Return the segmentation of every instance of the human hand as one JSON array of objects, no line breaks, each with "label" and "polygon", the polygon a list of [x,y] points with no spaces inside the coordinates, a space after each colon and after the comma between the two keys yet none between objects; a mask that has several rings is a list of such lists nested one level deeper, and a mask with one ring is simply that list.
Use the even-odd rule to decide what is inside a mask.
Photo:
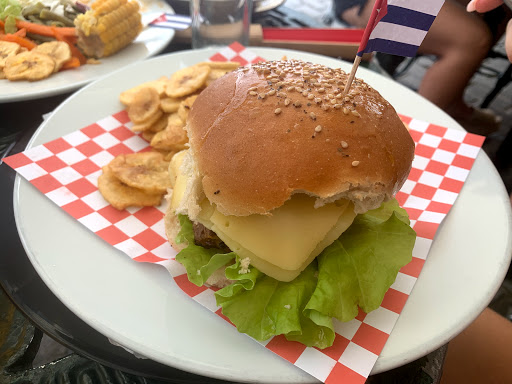
[{"label": "human hand", "polygon": [[[484,13],[496,8],[503,4],[505,2],[502,0],[472,0],[467,6],[467,11],[472,12],[476,11],[480,13]],[[508,57],[508,58],[512,63],[512,20],[508,21],[505,40],[505,47]]]}]

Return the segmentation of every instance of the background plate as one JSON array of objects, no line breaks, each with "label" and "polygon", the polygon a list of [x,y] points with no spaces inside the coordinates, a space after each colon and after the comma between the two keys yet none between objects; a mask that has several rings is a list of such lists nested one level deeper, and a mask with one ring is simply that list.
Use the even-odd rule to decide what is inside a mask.
[{"label": "background plate", "polygon": [[[59,72],[43,80],[34,82],[22,81],[13,82],[6,80],[0,80],[0,103],[28,100],[66,93],[77,89],[104,75],[108,74],[122,67],[158,54],[168,45],[174,36],[174,29],[146,27],[139,35],[135,41],[124,49],[112,56],[100,60],[101,64],[96,65],[88,64],[75,69]],[[168,12],[175,13],[170,6],[163,0],[147,0],[142,2],[141,10],[145,13]]]},{"label": "background plate", "polygon": [[[280,383],[315,382],[312,377],[259,345],[189,298],[176,286],[168,272],[160,266],[136,262],[107,244],[61,210],[26,181],[17,176],[14,195],[15,218],[23,245],[35,269],[54,294],[73,312],[96,330],[129,349],[154,360],[186,371],[227,380]],[[454,207],[441,226],[419,279],[372,373],[385,371],[414,360],[443,345],[469,324],[489,303],[506,273],[511,253],[511,222],[510,203],[501,179],[486,154],[481,151]],[[83,127],[122,109],[117,97],[120,92],[142,82],[170,74],[180,68],[208,59],[215,50],[195,50],[162,56],[125,67],[83,88],[61,104],[34,134],[29,147],[41,144]],[[412,91],[375,73],[359,68],[358,75],[380,91],[400,113],[454,129],[462,129],[445,113]],[[259,56],[269,59],[278,59],[285,55],[349,70],[349,63],[307,53],[277,49],[250,48]]]}]

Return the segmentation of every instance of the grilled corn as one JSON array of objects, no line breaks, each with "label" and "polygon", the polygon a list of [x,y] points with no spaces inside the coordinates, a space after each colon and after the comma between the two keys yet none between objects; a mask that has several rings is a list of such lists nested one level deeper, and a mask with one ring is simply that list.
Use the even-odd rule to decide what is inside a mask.
[{"label": "grilled corn", "polygon": [[138,35],[142,28],[141,19],[141,15],[139,11],[139,3],[135,0],[97,0],[92,4],[91,9],[84,14],[77,16],[74,21],[78,34],[78,45],[85,55],[89,57],[99,58],[108,56],[113,54],[120,50],[132,42]]}]

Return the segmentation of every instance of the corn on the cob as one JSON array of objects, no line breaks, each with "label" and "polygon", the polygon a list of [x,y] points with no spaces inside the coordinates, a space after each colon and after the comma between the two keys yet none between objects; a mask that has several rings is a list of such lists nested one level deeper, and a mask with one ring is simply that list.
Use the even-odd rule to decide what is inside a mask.
[{"label": "corn on the cob", "polygon": [[97,0],[92,4],[91,9],[84,14],[78,16],[75,20],[75,24],[78,34],[78,45],[82,50],[86,56],[98,58],[109,56],[123,48],[132,42],[138,35],[142,29],[141,16],[139,10],[139,3],[135,0]]}]

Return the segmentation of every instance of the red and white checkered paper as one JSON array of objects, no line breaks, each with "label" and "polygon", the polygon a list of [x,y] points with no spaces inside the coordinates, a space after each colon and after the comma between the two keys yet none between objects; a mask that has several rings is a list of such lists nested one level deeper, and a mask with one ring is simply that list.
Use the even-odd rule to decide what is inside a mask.
[{"label": "red and white checkered paper", "polygon": [[[354,320],[344,323],[334,320],[336,336],[333,346],[323,350],[308,348],[296,342],[287,341],[283,336],[277,336],[260,344],[325,383],[339,383],[361,384],[365,382],[392,330],[420,273],[439,225],[454,203],[467,177],[484,140],[481,136],[449,129],[405,116],[400,117],[410,126],[410,132],[416,144],[416,154],[409,177],[397,196],[400,205],[406,209],[411,219],[411,225],[417,234],[412,261],[402,268],[379,308],[367,315],[362,310]],[[123,211],[116,210],[107,203],[97,189],[97,179],[101,172],[101,168],[119,154],[149,150],[149,144],[129,129],[132,125],[125,111],[121,111],[83,128],[52,141],[6,158],[5,162],[66,212],[114,247],[122,251],[136,261],[158,263],[167,268],[180,288],[192,298],[229,322],[216,305],[213,290],[205,287],[198,287],[188,281],[184,267],[174,259],[176,253],[167,242],[163,221],[165,207],[130,208]],[[210,59],[219,61],[236,60],[243,64],[263,60],[236,43]]]}]

